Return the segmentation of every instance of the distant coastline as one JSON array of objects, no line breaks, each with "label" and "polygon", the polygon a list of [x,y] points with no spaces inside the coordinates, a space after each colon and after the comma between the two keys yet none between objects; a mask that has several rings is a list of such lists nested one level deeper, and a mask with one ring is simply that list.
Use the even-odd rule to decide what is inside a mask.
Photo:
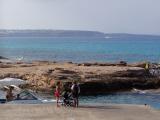
[{"label": "distant coastline", "polygon": [[0,37],[104,37],[106,36],[105,33],[100,32],[96,31],[88,31],[72,30],[2,30],[1,28],[0,33]]},{"label": "distant coastline", "polygon": [[13,29],[0,29],[0,37],[93,37],[97,38],[95,37],[106,38],[146,38],[150,39],[148,38],[156,39],[160,40],[160,35],[153,35],[137,34],[121,33],[105,33],[97,31],[93,31],[77,30],[57,30],[37,29],[34,30],[30,29],[18,30],[20,29],[15,30],[17,29],[11,30]]}]

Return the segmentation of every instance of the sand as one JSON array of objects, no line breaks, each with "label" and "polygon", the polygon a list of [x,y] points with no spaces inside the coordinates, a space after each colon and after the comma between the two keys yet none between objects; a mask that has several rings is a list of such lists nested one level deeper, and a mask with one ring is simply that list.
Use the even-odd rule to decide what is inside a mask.
[{"label": "sand", "polygon": [[56,108],[55,104],[49,104],[23,105],[11,105],[3,104],[5,105],[0,105],[0,120],[160,120],[160,111],[154,109],[149,107],[150,106],[138,105],[115,105],[109,104],[105,106],[95,105],[97,106],[85,105],[81,105],[79,108],[63,107]]}]

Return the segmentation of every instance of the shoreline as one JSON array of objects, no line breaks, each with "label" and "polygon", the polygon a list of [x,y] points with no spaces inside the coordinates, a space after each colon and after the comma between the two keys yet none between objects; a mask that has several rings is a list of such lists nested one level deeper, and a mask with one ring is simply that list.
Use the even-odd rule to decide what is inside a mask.
[{"label": "shoreline", "polygon": [[126,120],[130,119],[137,120],[159,120],[160,115],[160,111],[154,109],[149,106],[139,105],[129,105],[125,104],[121,105],[109,104],[105,106],[96,105],[98,106],[92,105],[82,105],[78,108],[63,107],[57,108],[55,104],[39,104],[27,105],[29,104],[23,105],[9,105],[5,104],[7,105],[0,105],[0,113],[1,119],[6,120],[11,120],[9,119],[16,120],[23,120],[21,119],[30,120],[55,120],[59,119],[64,120],[68,119],[69,120],[75,119],[82,120],[87,119],[98,120],[96,119],[103,120],[107,120],[105,119],[114,120]]},{"label": "shoreline", "polygon": [[156,61],[144,60],[131,61],[123,60],[119,59],[121,60],[114,60],[106,61],[108,60],[100,61],[90,60],[82,61],[66,60],[55,60],[57,59],[53,60],[49,59],[50,60],[43,59],[45,60],[41,59],[24,59],[24,56],[20,56],[15,58],[11,58],[3,56],[0,56],[0,62],[7,63],[29,63],[40,62],[44,63],[42,62],[59,63],[66,63],[79,64],[83,64],[87,66],[88,65],[95,65],[106,66],[111,65],[109,66],[114,65],[114,66],[117,65],[124,65],[124,64],[136,66],[136,65],[141,64],[143,67],[146,62],[149,63],[160,64],[160,62]]}]

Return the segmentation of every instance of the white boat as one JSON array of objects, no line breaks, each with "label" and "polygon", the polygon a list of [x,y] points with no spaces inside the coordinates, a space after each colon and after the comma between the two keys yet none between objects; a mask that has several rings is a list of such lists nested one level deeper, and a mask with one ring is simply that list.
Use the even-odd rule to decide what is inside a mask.
[{"label": "white boat", "polygon": [[56,102],[56,100],[52,99],[44,99],[40,98],[37,96],[31,91],[27,90],[24,90],[22,91],[16,95],[14,99],[11,101],[7,102],[5,98],[0,99],[0,103],[9,104],[44,104]]},{"label": "white boat", "polygon": [[26,84],[28,83],[24,80],[15,78],[3,78],[5,79],[0,79],[0,88],[3,88],[5,86],[16,85],[17,86],[25,84]]}]

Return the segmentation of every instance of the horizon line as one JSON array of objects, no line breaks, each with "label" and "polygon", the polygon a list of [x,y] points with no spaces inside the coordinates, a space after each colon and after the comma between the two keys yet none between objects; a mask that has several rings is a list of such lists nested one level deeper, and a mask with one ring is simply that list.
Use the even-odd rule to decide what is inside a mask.
[{"label": "horizon line", "polygon": [[10,30],[15,31],[13,30],[17,31],[21,31],[25,30],[28,31],[26,30],[31,31],[31,30],[35,31],[33,30],[37,31],[35,30],[39,31],[37,30],[48,31],[46,30],[51,31],[80,31],[84,32],[82,31],[87,32],[98,32],[106,34],[125,34],[128,35],[126,34],[131,35],[143,35],[156,36],[160,36],[160,34],[156,34],[142,33],[136,33],[122,32],[104,32],[96,30],[80,30],[76,29],[78,30],[74,29],[49,29],[45,28],[39,29],[24,29],[26,28],[22,29],[12,29],[8,28],[10,29],[6,28],[8,29],[4,28],[0,28],[0,32],[2,30]]}]

